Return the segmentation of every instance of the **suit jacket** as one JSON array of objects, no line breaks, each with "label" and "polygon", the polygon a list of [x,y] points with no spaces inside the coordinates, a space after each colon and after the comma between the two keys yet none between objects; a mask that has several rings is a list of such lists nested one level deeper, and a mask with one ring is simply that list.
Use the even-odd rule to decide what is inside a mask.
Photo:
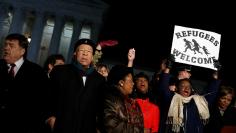
[{"label": "suit jacket", "polygon": [[41,121],[44,102],[43,97],[44,99],[44,89],[46,89],[47,80],[47,76],[43,70],[40,66],[27,60],[26,59],[13,79],[8,74],[8,68],[6,63],[4,60],[0,60],[0,119],[0,132],[3,133],[21,132],[24,133],[31,133],[39,132]]},{"label": "suit jacket", "polygon": [[70,64],[66,65],[55,66],[50,74],[50,78],[52,85],[52,91],[51,100],[52,102],[51,107],[51,115],[56,116],[56,120],[54,132],[59,133],[92,133],[96,132],[96,121],[97,113],[100,107],[100,103],[102,96],[105,82],[105,78],[102,76],[95,70],[87,76],[85,87],[83,84],[83,80],[81,74],[78,69],[78,68],[73,65]]}]

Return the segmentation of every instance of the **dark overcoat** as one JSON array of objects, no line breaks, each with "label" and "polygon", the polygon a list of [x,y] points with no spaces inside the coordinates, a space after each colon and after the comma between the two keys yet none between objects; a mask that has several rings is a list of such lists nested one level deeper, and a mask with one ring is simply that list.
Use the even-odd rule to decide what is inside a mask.
[{"label": "dark overcoat", "polygon": [[56,119],[54,131],[57,133],[92,133],[96,132],[96,120],[98,109],[101,107],[100,104],[103,92],[103,87],[106,79],[95,70],[90,73],[86,75],[86,81],[84,86],[83,79],[81,73],[78,68],[71,64],[67,65],[54,67],[53,71],[51,72],[50,77],[52,85],[52,95],[51,114],[56,117]]},{"label": "dark overcoat", "polygon": [[46,94],[44,93],[47,86],[47,76],[43,70],[40,66],[32,62],[25,60],[17,73],[14,79],[8,75],[8,66],[4,60],[0,60],[0,124],[0,133],[11,133],[15,132],[28,133],[34,133],[38,132],[42,124],[42,117],[43,107],[45,102],[44,99]]}]

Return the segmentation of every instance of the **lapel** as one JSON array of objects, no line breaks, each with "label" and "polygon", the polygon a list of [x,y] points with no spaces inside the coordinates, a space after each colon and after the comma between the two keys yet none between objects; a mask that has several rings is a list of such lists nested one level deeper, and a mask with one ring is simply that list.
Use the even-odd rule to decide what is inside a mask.
[{"label": "lapel", "polygon": [[31,68],[28,67],[29,61],[25,59],[23,63],[19,69],[15,76],[15,79],[24,78],[26,74],[24,73],[29,70],[26,70]]}]

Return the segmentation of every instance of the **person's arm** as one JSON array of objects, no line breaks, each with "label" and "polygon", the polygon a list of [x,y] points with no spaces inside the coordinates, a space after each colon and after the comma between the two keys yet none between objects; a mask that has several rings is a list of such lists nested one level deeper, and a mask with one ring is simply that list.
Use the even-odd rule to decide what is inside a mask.
[{"label": "person's arm", "polygon": [[52,116],[48,118],[45,122],[48,126],[49,125],[50,128],[53,132],[55,121],[56,121],[56,117],[54,116]]},{"label": "person's arm", "polygon": [[221,62],[220,64],[219,60],[213,59],[213,64],[216,69],[213,73],[212,78],[213,79],[209,85],[208,86],[207,93],[204,95],[206,99],[208,102],[208,104],[212,104],[216,99],[219,87],[220,87],[221,80],[219,80],[219,72],[222,67]]},{"label": "person's arm", "polygon": [[164,70],[164,72],[160,75],[159,86],[158,84],[158,89],[160,89],[160,92],[165,96],[163,96],[167,101],[171,99],[171,91],[169,89],[169,85],[171,84],[169,84],[171,76],[169,73],[170,69],[168,68]]},{"label": "person's arm", "polygon": [[218,71],[215,71],[212,76],[213,78],[211,82],[209,84],[207,88],[207,94],[206,92],[205,97],[208,102],[208,104],[212,104],[215,100],[217,96],[218,90],[221,82],[222,81],[218,79]]},{"label": "person's arm", "polygon": [[167,103],[170,102],[171,99],[173,95],[171,94],[173,94],[170,90],[169,88],[170,84],[169,84],[171,76],[170,73],[170,71],[172,67],[174,60],[174,58],[172,54],[171,56],[166,59],[166,60],[162,62],[164,64],[161,66],[165,66],[165,68],[163,68],[163,71],[160,76],[158,87],[157,89],[159,89],[161,93],[162,94],[164,99]]},{"label": "person's arm", "polygon": [[136,49],[132,48],[130,50],[129,48],[128,57],[128,62],[127,66],[129,67],[133,67],[133,63],[135,58],[135,50]]}]

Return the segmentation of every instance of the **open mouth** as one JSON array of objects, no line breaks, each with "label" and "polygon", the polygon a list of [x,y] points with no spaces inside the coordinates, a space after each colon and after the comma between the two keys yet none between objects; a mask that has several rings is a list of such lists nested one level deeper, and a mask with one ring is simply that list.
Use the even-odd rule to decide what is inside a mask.
[{"label": "open mouth", "polygon": [[10,55],[10,52],[8,52],[4,51],[3,56],[7,56]]},{"label": "open mouth", "polygon": [[185,95],[189,95],[189,91],[183,91],[184,96]]}]

